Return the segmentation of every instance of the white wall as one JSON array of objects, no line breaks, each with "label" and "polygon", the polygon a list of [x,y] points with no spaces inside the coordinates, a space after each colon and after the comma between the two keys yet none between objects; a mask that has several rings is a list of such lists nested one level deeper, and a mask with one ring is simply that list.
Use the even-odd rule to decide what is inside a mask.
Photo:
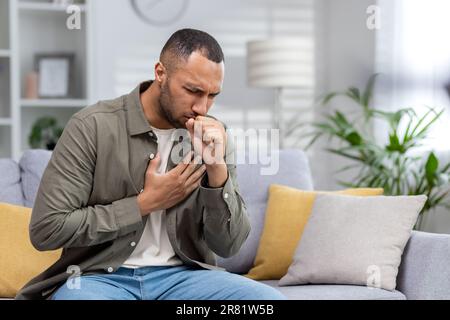
[{"label": "white wall", "polygon": [[[368,6],[373,4],[374,0],[323,0],[318,19],[318,28],[319,32],[318,39],[319,43],[322,64],[318,66],[322,72],[318,94],[333,91],[341,91],[350,86],[363,87],[368,79],[375,69],[375,32],[367,29],[366,24],[367,15],[366,10]],[[343,188],[336,183],[337,179],[349,181],[348,174],[340,175],[335,175],[335,171],[349,163],[340,158],[322,150],[326,145],[325,141],[314,148],[312,167],[316,189],[327,190],[334,190]],[[338,98],[330,104],[331,108],[338,108],[351,111],[355,107],[344,98]],[[316,115],[323,111],[328,110],[324,107],[316,107]]]},{"label": "white wall", "polygon": [[[269,128],[272,123],[271,108],[274,103],[274,90],[251,88],[247,84],[246,41],[264,39],[272,35],[297,35],[305,37],[313,37],[313,0],[230,0],[225,2],[218,0],[200,0],[190,1],[188,8],[180,20],[169,26],[160,27],[146,24],[139,19],[132,9],[128,0],[97,0],[93,2],[95,17],[94,21],[95,35],[94,90],[95,100],[112,98],[129,92],[141,81],[153,78],[153,69],[163,45],[174,31],[181,28],[188,27],[204,30],[214,36],[222,46],[226,59],[226,68],[223,92],[218,98],[211,112],[230,126],[236,128]],[[291,109],[307,104],[311,104],[313,97],[311,93],[286,98],[293,106],[285,106],[285,111],[293,113]]]},{"label": "white wall", "polygon": [[[273,93],[269,91],[248,88],[246,84],[246,69],[244,52],[239,50],[240,44],[245,43],[245,38],[264,37],[267,32],[261,33],[258,27],[266,19],[264,7],[251,11],[250,1],[214,1],[214,10],[211,9],[211,1],[202,0],[190,1],[190,5],[185,15],[175,24],[164,27],[158,27],[145,24],[135,15],[128,1],[120,0],[95,0],[94,5],[96,19],[94,27],[96,35],[94,40],[95,64],[94,92],[96,99],[108,99],[128,92],[141,80],[153,79],[153,67],[163,46],[172,33],[180,28],[187,27],[197,28],[210,33],[223,45],[226,58],[226,73],[223,93],[218,100],[217,104],[246,106],[255,105],[270,105],[273,100]],[[253,18],[253,22],[245,21],[245,14]],[[234,38],[227,38],[235,29]]]},{"label": "white wall", "polygon": [[[420,116],[426,112],[426,106],[434,107],[445,111],[441,118],[431,127],[426,144],[422,150],[426,156],[432,149],[436,153],[440,162],[440,166],[444,167],[450,161],[450,128],[448,124],[450,120],[450,102],[449,97],[444,87],[449,81],[450,62],[450,43],[447,39],[450,26],[448,15],[450,1],[398,0],[377,0],[381,10],[382,26],[378,41],[377,52],[377,67],[382,75],[379,82],[380,89],[377,93],[377,105],[385,110],[392,111],[402,108],[413,108]],[[450,233],[450,210],[444,207],[440,207],[426,215],[423,226],[423,230],[436,233]],[[381,130],[381,139],[386,139],[386,133]]]},{"label": "white wall", "polygon": [[[376,2],[372,0],[322,0],[323,13],[318,23],[322,29],[321,33],[323,37],[321,43],[324,53],[322,58],[323,66],[319,66],[323,71],[320,91],[326,92],[343,90],[350,86],[364,87],[369,76],[376,71],[375,65],[376,57],[376,32],[366,29],[366,8]],[[316,189],[327,190],[335,190],[343,188],[336,183],[337,179],[348,181],[349,174],[334,175],[335,170],[349,164],[341,158],[319,150],[315,148],[313,157],[312,166]],[[423,231],[438,233],[450,233],[450,211],[444,208],[440,208],[426,215],[423,225]],[[356,108],[343,98],[337,98],[330,107],[338,108],[349,107],[350,112]],[[446,152],[440,153],[441,160],[445,163],[450,160]],[[322,147],[326,146],[322,142]]]}]

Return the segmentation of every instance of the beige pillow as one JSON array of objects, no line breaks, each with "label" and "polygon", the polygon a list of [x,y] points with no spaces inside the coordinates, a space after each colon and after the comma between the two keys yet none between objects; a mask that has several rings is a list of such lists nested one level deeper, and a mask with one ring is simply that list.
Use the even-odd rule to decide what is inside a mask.
[{"label": "beige pillow", "polygon": [[393,291],[396,287],[396,279],[403,252],[419,214],[427,200],[427,196],[371,197],[364,197],[329,194],[320,194],[316,198],[311,215],[296,250],[293,262],[289,268],[287,273],[279,282],[279,286],[305,284],[332,284],[365,285]]},{"label": "beige pillow", "polygon": [[[259,243],[257,254],[252,268],[245,277],[255,280],[278,280],[285,275],[292,261],[294,253],[310,214],[316,196],[326,191],[306,191],[279,185],[271,185],[269,191],[269,198],[266,212],[264,228]],[[335,192],[339,194],[345,194],[363,196],[374,196],[383,195],[384,189],[359,188],[361,189],[349,189]]]},{"label": "beige pillow", "polygon": [[0,298],[14,298],[20,289],[33,278],[44,271],[58,260],[61,254],[61,250],[48,252],[39,252],[32,246],[29,236],[29,225],[31,217],[31,209],[2,203],[0,203]]}]

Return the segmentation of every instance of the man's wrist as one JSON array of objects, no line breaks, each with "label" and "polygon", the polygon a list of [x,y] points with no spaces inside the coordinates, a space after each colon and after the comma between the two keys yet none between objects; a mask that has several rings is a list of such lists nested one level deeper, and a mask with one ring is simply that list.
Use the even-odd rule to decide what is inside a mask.
[{"label": "man's wrist", "polygon": [[226,164],[218,164],[214,165],[206,166],[207,176],[207,182],[209,187],[212,188],[220,188],[224,187],[225,184],[228,179],[228,170]]},{"label": "man's wrist", "polygon": [[137,196],[138,208],[139,206],[141,216],[143,216],[143,218],[146,214],[147,215],[145,207],[143,198],[142,197],[142,193]]},{"label": "man's wrist", "polygon": [[137,197],[137,200],[141,215],[142,216],[144,217],[148,215],[155,210],[154,209],[146,203],[149,201],[146,201],[144,193],[140,193]]}]

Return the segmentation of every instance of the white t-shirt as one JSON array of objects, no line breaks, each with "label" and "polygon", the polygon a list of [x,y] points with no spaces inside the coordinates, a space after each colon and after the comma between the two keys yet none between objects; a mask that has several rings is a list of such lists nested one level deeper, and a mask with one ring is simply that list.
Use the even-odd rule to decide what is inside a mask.
[{"label": "white t-shirt", "polygon": [[[166,214],[165,209],[150,213],[145,228],[140,240],[135,249],[128,259],[124,262],[123,267],[130,268],[137,268],[149,266],[174,266],[183,264],[174,251],[169,240],[166,227]],[[173,144],[171,136],[175,129],[163,130],[152,128],[158,139],[158,152],[160,153],[161,163],[157,171],[160,174],[165,174],[171,149]]]}]

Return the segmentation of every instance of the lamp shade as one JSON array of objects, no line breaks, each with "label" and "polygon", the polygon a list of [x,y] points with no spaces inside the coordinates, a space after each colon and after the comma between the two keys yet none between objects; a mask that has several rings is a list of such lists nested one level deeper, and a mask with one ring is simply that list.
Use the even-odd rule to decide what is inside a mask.
[{"label": "lamp shade", "polygon": [[285,37],[265,40],[253,41],[247,43],[247,50],[248,82],[250,86],[255,87],[284,88],[313,87],[315,82],[314,75],[315,64],[314,63],[314,44],[312,39],[296,37]]}]

